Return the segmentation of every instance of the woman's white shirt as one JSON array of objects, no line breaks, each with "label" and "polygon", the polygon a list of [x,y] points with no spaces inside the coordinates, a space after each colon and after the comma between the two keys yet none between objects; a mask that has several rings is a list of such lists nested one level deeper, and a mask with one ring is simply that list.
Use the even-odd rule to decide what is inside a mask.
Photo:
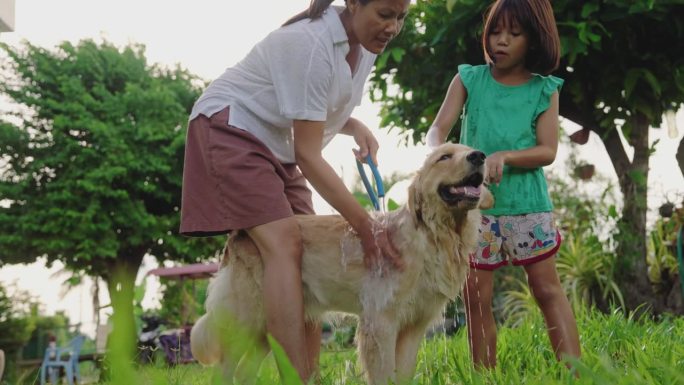
[{"label": "woman's white shirt", "polygon": [[242,61],[228,69],[208,86],[193,108],[190,119],[202,114],[208,117],[230,105],[229,124],[252,133],[266,145],[282,163],[295,163],[292,127],[294,120],[325,121],[323,146],[327,145],[345,124],[355,107],[360,105],[367,77],[372,69],[376,56],[363,48],[353,75],[346,60],[349,49],[348,39],[339,16],[340,8],[330,7],[316,20],[305,19],[272,32],[254,47]]}]

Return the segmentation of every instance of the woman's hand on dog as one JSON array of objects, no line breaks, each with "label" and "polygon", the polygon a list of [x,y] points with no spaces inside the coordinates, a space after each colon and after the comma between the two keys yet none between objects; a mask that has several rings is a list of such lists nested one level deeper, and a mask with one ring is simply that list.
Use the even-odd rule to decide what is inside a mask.
[{"label": "woman's hand on dog", "polygon": [[389,266],[384,262],[388,261],[395,269],[403,270],[404,266],[404,262],[396,248],[391,242],[388,229],[381,223],[371,219],[366,223],[369,225],[357,230],[361,243],[364,254],[364,263],[367,268],[373,271],[378,271],[381,276],[387,271]]}]

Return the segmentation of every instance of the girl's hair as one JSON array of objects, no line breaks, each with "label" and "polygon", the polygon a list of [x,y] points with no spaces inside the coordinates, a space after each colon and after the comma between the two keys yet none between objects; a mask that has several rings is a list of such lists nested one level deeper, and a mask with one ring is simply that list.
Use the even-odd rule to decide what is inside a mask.
[{"label": "girl's hair", "polygon": [[517,22],[528,35],[528,50],[525,60],[526,68],[532,72],[547,75],[558,67],[560,59],[560,41],[552,7],[548,0],[498,0],[490,6],[485,23],[482,38],[482,42],[485,58],[488,63],[493,61],[490,56],[489,37],[501,20],[510,26],[513,21]]},{"label": "girl's hair", "polygon": [[[321,17],[323,13],[330,5],[335,0],[311,0],[309,8],[295,15],[285,22],[282,26],[286,26],[288,25],[307,18],[314,19]],[[362,5],[366,5],[368,3],[374,0],[358,0]],[[347,0],[345,0],[346,4]]]}]

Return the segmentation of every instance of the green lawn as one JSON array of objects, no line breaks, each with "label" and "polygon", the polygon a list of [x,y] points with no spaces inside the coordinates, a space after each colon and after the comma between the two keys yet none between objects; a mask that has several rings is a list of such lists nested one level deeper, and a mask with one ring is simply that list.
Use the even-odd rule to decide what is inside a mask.
[{"label": "green lawn", "polygon": [[[581,376],[577,380],[564,365],[555,361],[541,318],[537,315],[517,328],[501,327],[499,333],[498,367],[494,370],[482,373],[473,370],[470,364],[464,328],[452,338],[437,338],[425,341],[419,355],[417,373],[413,384],[447,385],[460,384],[538,384],[542,385],[563,384],[632,384],[636,385],[655,384],[684,384],[684,318],[666,318],[659,321],[628,319],[618,313],[607,315],[596,312],[584,312],[578,316],[583,352],[582,360],[574,363]],[[205,385],[226,383],[222,381],[211,382],[212,370],[198,365],[188,365],[169,368],[163,365],[139,367],[132,375],[121,380],[100,383],[104,385],[160,384],[179,385]],[[322,385],[346,385],[365,384],[353,350],[325,351],[321,358]],[[274,358],[270,355],[260,369],[257,384],[277,384],[279,380]],[[31,384],[30,379],[23,384]]]}]

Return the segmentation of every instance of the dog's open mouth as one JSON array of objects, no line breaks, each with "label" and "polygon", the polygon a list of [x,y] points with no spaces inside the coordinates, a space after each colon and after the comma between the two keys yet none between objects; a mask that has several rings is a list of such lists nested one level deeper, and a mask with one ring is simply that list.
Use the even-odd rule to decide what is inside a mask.
[{"label": "dog's open mouth", "polygon": [[479,172],[474,172],[458,183],[449,185],[439,185],[438,192],[443,201],[450,205],[456,204],[462,201],[476,201],[480,199],[481,188],[484,178],[483,174]]}]

